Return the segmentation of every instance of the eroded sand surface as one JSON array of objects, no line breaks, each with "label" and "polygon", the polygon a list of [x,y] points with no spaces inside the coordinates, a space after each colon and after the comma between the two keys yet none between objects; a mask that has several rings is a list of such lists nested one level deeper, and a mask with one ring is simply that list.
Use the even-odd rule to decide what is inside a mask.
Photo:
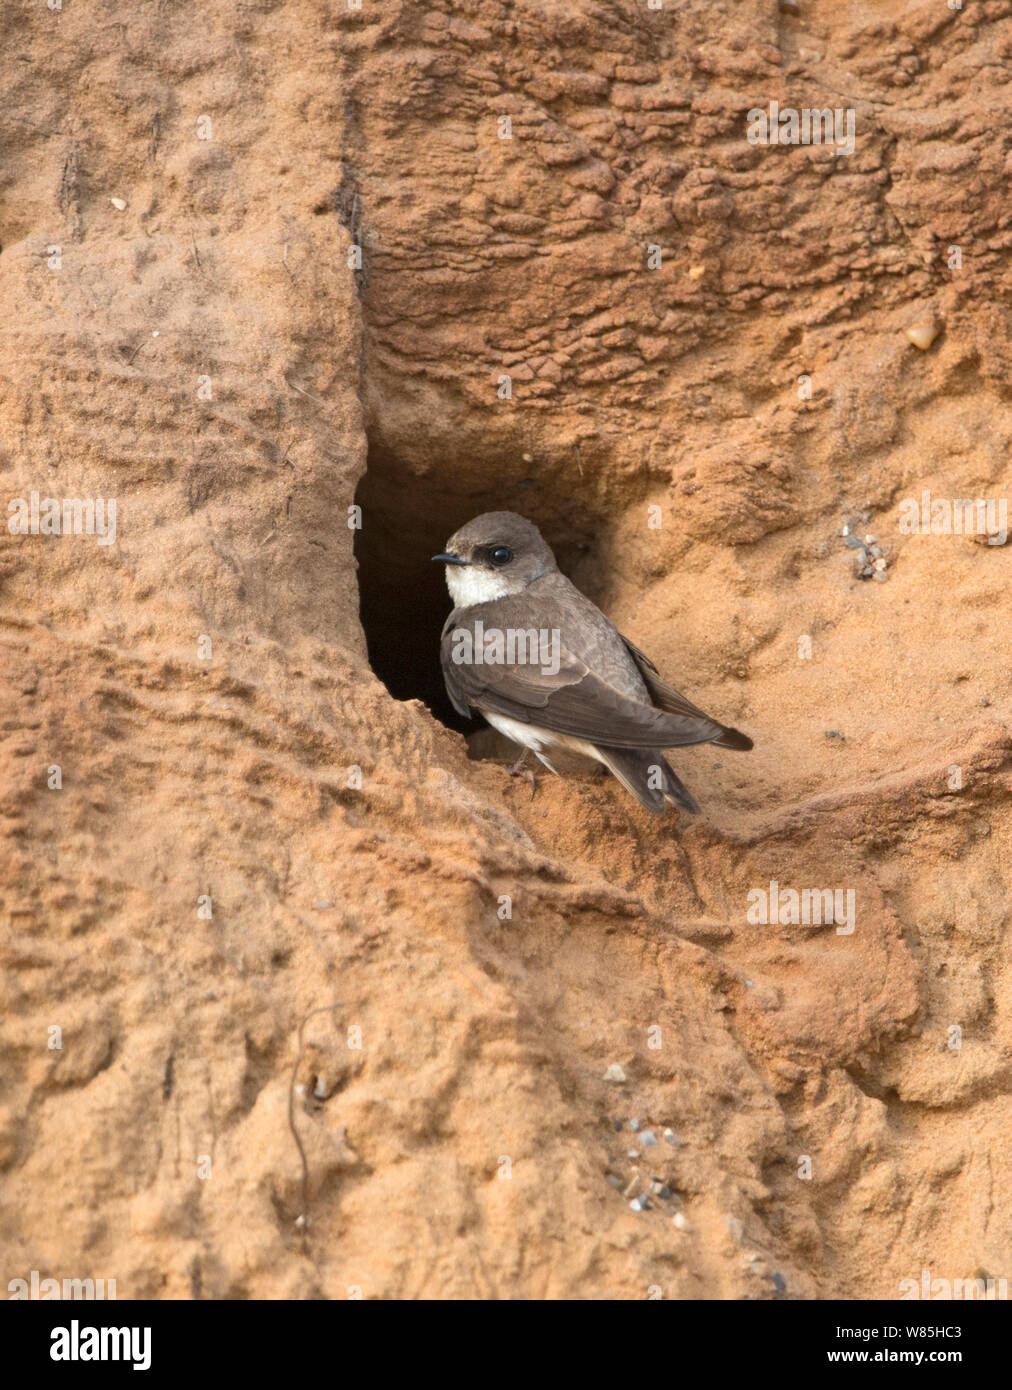
[{"label": "eroded sand surface", "polygon": [[[30,1274],[113,1278],[127,1297],[541,1297],[896,1297],[905,1277],[1010,1276],[1012,981],[1010,966],[1010,545],[899,532],[904,498],[1012,496],[1008,297],[1011,5],[805,1],[797,18],[769,4],[420,3],[82,6],[25,4],[4,17],[6,159],[0,187],[0,495],[117,498],[117,539],[0,535],[1,1283]],[[536,795],[440,721],[437,634],[448,604],[427,558],[471,514],[505,506],[539,522],[565,569],[694,701],[755,737],[749,756],[697,749],[672,758],[705,814],[655,821],[606,779],[541,777]],[[749,145],[745,113],[769,102],[855,111],[855,152]],[[781,885],[855,890],[855,931],[747,922],[748,893]],[[840,530],[848,521],[884,551],[886,582],[858,579]],[[668,1193],[638,1213],[628,1205],[655,1177]],[[306,1173],[287,1121],[292,1070]],[[933,321],[941,331],[923,352],[904,330]]]}]

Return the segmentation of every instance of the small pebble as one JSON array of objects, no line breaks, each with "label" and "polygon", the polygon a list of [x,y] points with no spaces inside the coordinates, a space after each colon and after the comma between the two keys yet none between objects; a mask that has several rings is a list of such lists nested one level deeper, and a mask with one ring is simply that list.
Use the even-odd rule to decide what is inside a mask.
[{"label": "small pebble", "polygon": [[705,273],[705,266],[701,265],[697,265],[689,268],[687,273],[690,279],[696,280],[700,279]]},{"label": "small pebble", "polygon": [[887,568],[887,562],[884,558],[880,557],[875,559],[873,569],[881,573]]},{"label": "small pebble", "polygon": [[318,1077],[313,1093],[315,1098],[321,1100],[325,1100],[329,1093],[327,1083],[323,1077]]},{"label": "small pebble", "polygon": [[629,1205],[632,1210],[638,1212],[652,1209],[650,1204],[645,1197],[639,1197],[630,1201]]},{"label": "small pebble", "polygon": [[330,909],[332,906],[332,902],[325,900],[321,900],[314,903],[315,910],[319,910],[321,911]]},{"label": "small pebble", "polygon": [[786,1281],[783,1275],[778,1272],[774,1272],[772,1276],[772,1282],[777,1293],[783,1293],[786,1289]]},{"label": "small pebble", "polygon": [[925,351],[929,349],[937,337],[940,330],[938,322],[932,316],[920,321],[906,330],[906,335],[909,341],[919,349]]},{"label": "small pebble", "polygon": [[668,1128],[663,1131],[663,1137],[668,1144],[673,1147],[679,1147],[681,1142],[671,1129]]},{"label": "small pebble", "polygon": [[126,209],[127,205],[126,201],[118,197],[111,197],[110,202],[115,209],[119,211],[123,211]]},{"label": "small pebble", "polygon": [[658,1141],[656,1137],[652,1131],[646,1130],[641,1133],[640,1140],[644,1148],[648,1148],[657,1145]]},{"label": "small pebble", "polygon": [[799,16],[801,12],[801,7],[797,0],[779,0],[779,9],[781,13],[795,16]]},{"label": "small pebble", "polygon": [[626,1075],[622,1067],[617,1064],[610,1064],[603,1077],[605,1081],[619,1084],[626,1082]]},{"label": "small pebble", "polygon": [[991,703],[988,698],[981,698],[980,702],[981,706],[985,707],[989,707]]},{"label": "small pebble", "polygon": [[638,1159],[640,1155],[638,1150],[632,1149],[627,1151],[627,1157],[634,1160]]},{"label": "small pebble", "polygon": [[633,1118],[628,1121],[629,1129],[634,1132],[638,1132],[640,1128],[641,1122],[638,1118]]},{"label": "small pebble", "polygon": [[684,1213],[678,1211],[673,1218],[673,1223],[676,1228],[683,1231],[687,1231],[691,1229],[690,1223]]},{"label": "small pebble", "polygon": [[607,1183],[614,1188],[622,1188],[622,1182],[621,1178],[613,1174],[607,1174],[606,1179]]},{"label": "small pebble", "polygon": [[876,539],[874,535],[870,534],[866,534],[864,539],[866,544],[871,545],[875,543]]}]

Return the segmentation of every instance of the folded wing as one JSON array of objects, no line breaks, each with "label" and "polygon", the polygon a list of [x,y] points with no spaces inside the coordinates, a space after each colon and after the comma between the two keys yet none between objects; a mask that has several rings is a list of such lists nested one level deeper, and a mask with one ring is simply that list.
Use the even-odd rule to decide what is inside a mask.
[{"label": "folded wing", "polygon": [[[659,709],[673,713],[708,718],[703,712],[693,705],[662,678],[653,662],[629,640],[623,637],[623,642],[635,662],[648,689],[653,704]],[[721,736],[712,740],[715,745],[739,751],[748,751],[754,746],[751,738],[730,726],[721,726],[724,730]]]},{"label": "folded wing", "polygon": [[[655,700],[655,687],[664,700],[651,705],[630,696],[593,672],[585,661],[562,640],[557,651],[558,670],[554,661],[544,665],[528,660],[525,664],[453,659],[467,649],[454,634],[468,628],[472,634],[472,654],[476,619],[482,617],[481,607],[454,611],[444,627],[441,648],[442,669],[448,692],[456,708],[467,715],[473,706],[603,747],[626,748],[666,748],[710,742],[737,748],[752,747],[750,739],[708,717],[662,681],[652,664],[630,644],[626,644]],[[505,604],[496,603],[496,625],[505,628]],[[483,659],[490,649],[483,647]]]}]

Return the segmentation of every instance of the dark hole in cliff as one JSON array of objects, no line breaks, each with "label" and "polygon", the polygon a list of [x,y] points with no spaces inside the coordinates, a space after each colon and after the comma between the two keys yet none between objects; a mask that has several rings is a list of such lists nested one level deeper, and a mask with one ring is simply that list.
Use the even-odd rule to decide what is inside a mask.
[{"label": "dark hole in cliff", "polygon": [[580,513],[575,482],[554,481],[548,469],[534,473],[518,451],[501,458],[455,460],[441,458],[430,465],[411,463],[372,440],[366,471],[354,497],[362,512],[362,527],[355,535],[361,618],[372,668],[397,700],[421,699],[436,718],[452,729],[469,734],[484,726],[480,719],[466,720],[456,713],[445,692],[439,661],[440,632],[451,607],[442,566],[430,561],[457,528],[482,511],[515,510],[538,524],[564,572],[576,579],[581,560],[589,554],[595,532],[593,519]]}]

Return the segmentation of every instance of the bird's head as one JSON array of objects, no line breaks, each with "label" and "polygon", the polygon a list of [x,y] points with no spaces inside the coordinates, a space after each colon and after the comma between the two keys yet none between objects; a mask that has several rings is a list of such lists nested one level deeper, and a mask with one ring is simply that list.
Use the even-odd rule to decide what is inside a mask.
[{"label": "bird's head", "polygon": [[447,587],[456,607],[462,608],[520,593],[537,579],[557,569],[555,558],[535,525],[514,512],[489,512],[476,517],[453,534],[446,543],[445,551],[431,558],[446,565]]}]

